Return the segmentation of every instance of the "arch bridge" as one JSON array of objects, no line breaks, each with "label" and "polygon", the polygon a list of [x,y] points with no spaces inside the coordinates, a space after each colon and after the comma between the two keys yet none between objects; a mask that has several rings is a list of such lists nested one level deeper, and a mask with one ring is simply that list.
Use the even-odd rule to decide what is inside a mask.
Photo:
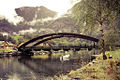
[{"label": "arch bridge", "polygon": [[99,39],[85,35],[81,34],[71,33],[54,33],[50,34],[47,34],[39,36],[28,41],[19,47],[18,46],[18,51],[22,52],[23,55],[30,55],[30,56],[34,54],[30,51],[35,50],[36,51],[40,50],[44,50],[48,51],[53,50],[61,50],[59,49],[67,50],[71,50],[69,49],[74,48],[76,50],[80,50],[80,48],[92,48],[96,46],[86,46],[88,45],[80,46],[61,46],[51,47],[53,46],[45,47],[38,47],[38,45],[47,41],[50,40],[63,37],[69,37],[80,38],[88,40],[95,42],[98,42],[99,40]]}]

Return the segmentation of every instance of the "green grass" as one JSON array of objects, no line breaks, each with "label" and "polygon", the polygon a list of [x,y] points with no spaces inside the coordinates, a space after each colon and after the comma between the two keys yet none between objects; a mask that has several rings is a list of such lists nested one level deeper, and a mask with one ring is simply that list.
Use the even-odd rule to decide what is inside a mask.
[{"label": "green grass", "polygon": [[119,80],[120,78],[120,65],[119,67],[115,65],[119,62],[120,58],[120,50],[115,50],[117,51],[107,51],[106,54],[109,54],[113,56],[113,57],[112,59],[102,60],[97,60],[96,62],[92,63],[92,62],[88,64],[84,67],[80,69],[79,69],[76,71],[72,71],[67,75],[72,78],[73,78],[77,77],[81,79],[79,80],[94,80],[92,79],[99,80]]},{"label": "green grass", "polygon": [[10,36],[15,40],[17,40],[23,38],[23,36]]},{"label": "green grass", "polygon": [[10,36],[15,40],[22,39],[24,37],[22,36]]},{"label": "green grass", "polygon": [[105,53],[110,53],[113,57],[115,59],[119,59],[120,61],[120,50],[115,50],[117,51],[108,51]]},{"label": "green grass", "polygon": [[0,49],[0,52],[4,52],[2,51],[7,52],[12,51],[9,49]]},{"label": "green grass", "polygon": [[[55,80],[65,80],[69,79],[67,80],[120,80],[120,66],[117,66],[118,63],[120,63],[120,50],[115,50],[117,51],[106,51],[107,58],[109,56],[108,54],[112,55],[113,57],[112,59],[102,60],[102,56],[100,54],[100,58],[97,60],[93,62],[91,62],[88,64],[79,69],[75,70],[72,70],[69,74],[65,75],[60,75],[60,77],[55,77]],[[66,77],[67,75],[67,79],[66,79],[65,79]],[[52,80],[51,78],[50,80]]]}]

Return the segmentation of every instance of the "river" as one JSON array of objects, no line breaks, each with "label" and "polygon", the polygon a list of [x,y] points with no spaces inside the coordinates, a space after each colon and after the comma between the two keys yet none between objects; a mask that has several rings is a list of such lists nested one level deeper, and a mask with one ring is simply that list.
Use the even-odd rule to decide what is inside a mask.
[{"label": "river", "polygon": [[72,70],[73,70],[77,69],[86,64],[89,62],[90,62],[91,56],[92,54],[93,56],[93,51],[84,51],[82,52],[81,53],[81,54],[68,55],[64,55],[64,56],[68,56],[69,58],[65,60],[63,60],[63,56],[61,57],[48,59],[34,58],[19,57],[6,57],[0,58],[0,80],[42,80],[46,78],[47,77],[51,77],[55,75],[64,74],[68,73]]}]

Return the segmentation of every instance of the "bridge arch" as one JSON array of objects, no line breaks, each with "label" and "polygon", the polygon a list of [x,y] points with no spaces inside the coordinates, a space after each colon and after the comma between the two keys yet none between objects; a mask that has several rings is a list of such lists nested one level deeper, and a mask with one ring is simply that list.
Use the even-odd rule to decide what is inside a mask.
[{"label": "bridge arch", "polygon": [[[92,41],[97,42],[99,41],[99,39],[92,37],[81,34],[71,33],[54,33],[50,34],[46,34],[32,39],[25,43],[19,47],[18,48],[19,51],[21,51],[21,49],[27,46],[27,45],[40,39],[42,39],[42,40],[34,44],[33,47],[38,45],[49,40],[55,39],[56,38],[67,37],[71,37],[80,38]],[[47,39],[44,39],[45,38]]]}]

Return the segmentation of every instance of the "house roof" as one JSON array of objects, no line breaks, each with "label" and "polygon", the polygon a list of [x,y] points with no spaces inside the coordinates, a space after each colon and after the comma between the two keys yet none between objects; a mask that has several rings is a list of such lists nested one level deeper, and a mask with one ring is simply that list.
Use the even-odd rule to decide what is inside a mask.
[{"label": "house roof", "polygon": [[[6,42],[9,46],[14,46],[16,45],[9,42]],[[0,46],[3,46],[5,42],[5,41],[0,41]]]}]

